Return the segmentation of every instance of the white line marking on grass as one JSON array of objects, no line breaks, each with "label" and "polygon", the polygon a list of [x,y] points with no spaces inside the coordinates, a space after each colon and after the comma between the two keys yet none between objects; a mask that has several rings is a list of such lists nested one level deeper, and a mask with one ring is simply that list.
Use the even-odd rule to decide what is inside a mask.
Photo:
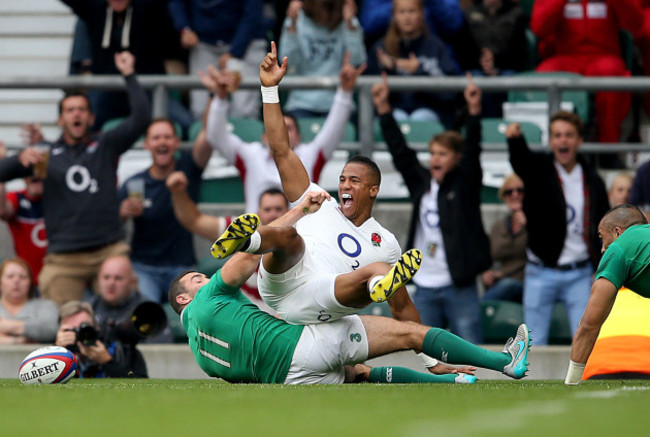
[{"label": "white line marking on grass", "polygon": [[436,421],[421,421],[410,426],[405,435],[414,436],[430,435],[433,429],[436,435],[447,435],[457,437],[482,435],[491,430],[504,431],[511,431],[528,428],[532,417],[538,418],[542,416],[555,416],[566,413],[567,406],[566,402],[550,401],[528,402],[525,406],[486,410],[466,414],[460,419]]},{"label": "white line marking on grass", "polygon": [[575,393],[575,397],[580,398],[591,398],[608,399],[622,395],[624,392],[639,391],[645,391],[650,390],[650,387],[644,386],[627,386],[611,390],[589,391]]}]

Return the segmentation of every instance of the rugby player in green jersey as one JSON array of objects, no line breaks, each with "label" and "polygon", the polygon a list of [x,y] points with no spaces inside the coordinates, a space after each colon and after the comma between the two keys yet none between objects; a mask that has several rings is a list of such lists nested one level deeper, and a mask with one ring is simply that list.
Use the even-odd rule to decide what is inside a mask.
[{"label": "rugby player in green jersey", "polygon": [[595,281],[592,286],[590,298],[573,340],[570,362],[565,381],[566,385],[576,385],[580,383],[586,362],[594,346],[602,325],[608,316],[613,306],[619,289],[624,286],[644,297],[650,297],[650,227],[644,214],[638,207],[626,203],[610,209],[601,220],[598,230],[602,243],[602,257],[595,275]]}]

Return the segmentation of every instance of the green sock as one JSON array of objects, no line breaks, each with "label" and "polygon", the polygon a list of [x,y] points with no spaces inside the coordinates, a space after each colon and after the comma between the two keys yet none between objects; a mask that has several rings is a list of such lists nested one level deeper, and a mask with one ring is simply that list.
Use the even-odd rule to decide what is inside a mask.
[{"label": "green sock", "polygon": [[504,352],[498,352],[490,351],[475,345],[453,334],[438,328],[431,328],[426,335],[423,344],[422,351],[426,354],[450,364],[461,364],[470,365],[500,371],[511,361],[511,356]]},{"label": "green sock", "polygon": [[379,383],[455,383],[455,378],[459,375],[453,374],[437,375],[415,371],[404,367],[376,367],[371,369],[368,382]]}]

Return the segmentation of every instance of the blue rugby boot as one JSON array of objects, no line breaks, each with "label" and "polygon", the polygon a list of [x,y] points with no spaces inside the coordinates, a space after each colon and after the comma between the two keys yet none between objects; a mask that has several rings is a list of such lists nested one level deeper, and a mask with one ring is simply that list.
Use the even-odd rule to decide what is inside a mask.
[{"label": "blue rugby boot", "polygon": [[503,368],[503,373],[515,379],[520,379],[526,376],[529,364],[527,360],[530,347],[530,332],[526,324],[521,324],[518,328],[515,338],[510,338],[505,344],[503,352],[507,353],[512,357],[512,361]]}]

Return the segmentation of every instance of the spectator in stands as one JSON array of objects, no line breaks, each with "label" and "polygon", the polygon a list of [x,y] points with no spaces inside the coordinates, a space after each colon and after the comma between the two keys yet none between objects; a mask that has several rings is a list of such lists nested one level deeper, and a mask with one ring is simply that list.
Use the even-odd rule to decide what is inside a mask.
[{"label": "spectator in stands", "polygon": [[[0,183],[0,219],[6,221],[12,236],[15,254],[29,264],[33,278],[37,278],[42,267],[47,248],[47,239],[42,205],[43,181],[33,176],[24,178],[25,188],[21,190],[7,193],[5,189],[5,184]],[[0,140],[0,161],[6,156],[6,148]],[[38,282],[34,280],[34,286]]]},{"label": "spectator in stands", "polygon": [[650,216],[650,159],[637,168],[630,192],[629,203],[638,206],[648,216]]},{"label": "spectator in stands", "polygon": [[615,177],[612,182],[608,192],[610,208],[621,204],[629,204],[630,195],[634,178],[629,172],[620,172]]},{"label": "spectator in stands", "polygon": [[[526,36],[527,19],[520,5],[510,0],[474,0],[474,4],[467,8],[464,12],[469,32],[471,36],[475,51],[474,56],[474,64],[471,68],[473,76],[510,76],[525,70],[528,66],[528,56]],[[507,98],[507,93],[487,93],[483,98],[483,116],[488,117],[502,117],[502,104]]]},{"label": "spectator in stands", "polygon": [[[300,76],[332,76],[339,72],[347,52],[349,53],[349,62],[356,66],[364,64],[367,58],[363,38],[363,31],[356,17],[357,7],[353,0],[293,0],[289,5],[283,31],[279,43],[280,57],[286,56],[292,61],[290,73]],[[326,116],[333,104],[335,93],[329,90],[292,90],[284,106],[285,112],[296,118]]]},{"label": "spectator in stands", "polygon": [[433,137],[429,145],[431,155],[428,168],[421,166],[415,150],[409,148],[392,113],[388,98],[389,90],[385,75],[383,82],[373,85],[372,91],[373,101],[380,117],[382,132],[396,168],[400,172],[409,191],[413,206],[413,211],[407,246],[421,249],[424,255],[420,270],[413,280],[416,286],[414,302],[423,324],[444,328],[448,327],[457,335],[474,343],[482,343],[480,312],[476,282],[477,276],[491,266],[489,241],[482,224],[480,206],[480,194],[482,186],[482,171],[479,158],[481,151],[480,143],[481,133],[480,115],[481,111],[481,92],[468,74],[468,84],[464,93],[469,113],[466,138],[463,145],[463,139],[457,132],[447,131]]},{"label": "spectator in stands", "polygon": [[70,55],[70,60],[69,75],[84,75],[91,74],[93,60],[92,51],[93,50],[86,22],[84,20],[77,18],[77,19],[73,33],[72,47]]},{"label": "spectator in stands", "polygon": [[[79,41],[89,40],[91,47],[91,60],[89,72],[96,75],[119,74],[113,63],[114,55],[119,52],[128,51],[134,54],[138,62],[136,67],[140,75],[162,75],[166,73],[165,60],[177,52],[178,41],[168,14],[166,1],[154,0],[60,0],[65,4],[87,25],[77,29]],[[88,93],[95,115],[94,129],[99,130],[107,120],[121,117],[125,117],[131,112],[125,92],[94,90]],[[170,98],[168,102],[169,116],[187,130],[194,119],[187,109],[177,100]],[[82,35],[85,30],[88,35]]]},{"label": "spectator in stands", "polygon": [[49,300],[35,298],[36,291],[33,276],[29,265],[21,258],[6,259],[0,266],[0,344],[45,343],[51,342],[56,337],[58,310],[56,304]]},{"label": "spectator in stands", "polygon": [[[231,165],[235,165],[239,171],[244,187],[245,211],[257,211],[260,194],[269,188],[278,188],[282,186],[277,168],[269,150],[266,134],[263,135],[260,142],[246,143],[237,136],[227,130],[228,97],[234,87],[232,74],[228,72],[219,72],[210,67],[207,74],[202,76],[204,85],[215,95],[209,109],[206,133],[209,142]],[[302,143],[296,120],[285,114],[284,118],[289,133],[290,143],[304,164],[312,180],[317,182],[323,167],[343,138],[344,130],[349,118],[352,107],[352,92],[362,68],[356,68],[344,59],[344,64],[339,73],[340,85],[336,93],[332,107],[324,124],[312,142],[307,144]]]},{"label": "spectator in stands", "polygon": [[94,282],[101,264],[108,256],[128,253],[129,247],[121,241],[124,235],[119,215],[119,206],[116,183],[116,173],[119,156],[131,147],[144,132],[150,120],[150,109],[145,92],[139,85],[134,72],[135,58],[128,51],[115,55],[115,63],[126,82],[132,114],[114,129],[98,134],[92,134],[90,129],[94,119],[88,99],[84,93],[76,92],[66,94],[59,104],[60,113],[58,123],[63,132],[61,137],[50,145],[50,153],[44,154],[32,147],[25,148],[20,154],[0,160],[0,182],[33,175],[35,164],[46,162],[46,175],[44,179],[43,208],[49,243],[48,251],[39,279],[39,287],[43,296],[51,299],[60,305],[68,301],[82,299],[85,288]]},{"label": "spectator in stands", "polygon": [[[176,172],[167,177],[167,186],[170,190],[175,214],[180,223],[191,232],[213,241],[220,237],[232,220],[232,217],[215,217],[202,213],[187,193],[187,177],[181,172]],[[288,211],[288,202],[283,192],[276,188],[269,188],[261,194],[257,211],[261,224],[269,224],[284,214]],[[272,314],[277,312],[261,300],[257,287],[257,275],[251,275],[242,287],[242,292],[256,305],[261,309]]]},{"label": "spectator in stands", "polygon": [[[122,378],[131,377],[144,378],[148,377],[146,364],[142,355],[133,345],[124,344],[118,340],[109,340],[99,337],[98,331],[99,327],[95,318],[94,311],[88,302],[70,301],[60,307],[59,312],[60,325],[56,337],[55,345],[67,348],[75,353],[78,363],[78,376],[82,378]],[[84,345],[79,338],[79,329],[85,329],[87,333],[89,327],[96,333],[94,341],[88,341]]]},{"label": "spectator in stands", "polygon": [[[374,75],[384,71],[391,75],[407,76],[421,76],[438,77],[458,74],[459,71],[447,48],[435,35],[429,34],[425,21],[423,0],[394,0],[393,15],[388,31],[383,39],[377,42],[370,52],[369,61],[369,73]],[[391,104],[394,117],[398,120],[443,121],[445,125],[451,126],[456,111],[453,105],[454,93],[412,92],[404,91],[391,95]]]},{"label": "spectator in stands", "polygon": [[600,258],[600,243],[598,231],[598,223],[609,207],[606,189],[603,181],[595,170],[577,152],[582,143],[583,122],[576,114],[560,110],[551,117],[549,125],[549,147],[552,153],[534,152],[530,150],[517,122],[510,124],[506,131],[511,166],[522,179],[526,188],[526,195],[523,202],[523,210],[527,219],[528,237],[528,262],[525,269],[524,292],[523,300],[525,321],[535,333],[534,344],[540,345],[548,344],[550,325],[556,301],[563,302],[567,310],[571,331],[575,332],[588,300],[594,269]]},{"label": "spectator in stands", "polygon": [[[430,32],[444,41],[451,51],[454,35],[463,28],[464,22],[463,14],[458,0],[424,0],[425,21]],[[369,47],[385,35],[394,16],[393,5],[393,0],[364,0],[361,8],[360,19]]]},{"label": "spectator in stands", "polygon": [[[220,70],[226,69],[238,73],[238,81],[242,77],[256,77],[259,66],[259,59],[263,59],[266,49],[265,30],[262,25],[262,14],[263,4],[262,0],[223,1],[195,0],[169,0],[169,10],[175,29],[180,32],[180,40],[182,47],[189,50],[189,73],[194,75],[201,71],[205,71],[208,66],[216,64]],[[233,105],[230,116],[237,117],[259,118],[260,102],[258,90],[240,91],[233,96]],[[201,117],[209,101],[208,92],[197,90],[190,93],[192,114],[197,118]]]},{"label": "spectator in stands", "polygon": [[[540,40],[540,49],[543,60],[535,70],[541,72],[561,71],[577,73],[587,76],[630,76],[621,55],[619,32],[622,28],[636,35],[643,27],[643,12],[637,0],[607,0],[591,1],[541,0],[534,3],[531,18],[530,27]],[[617,143],[621,136],[621,124],[628,112],[631,101],[630,93],[605,91],[596,93],[596,122],[597,138],[599,142]]]},{"label": "spectator in stands", "polygon": [[[650,77],[650,0],[640,0],[640,3],[643,9],[644,18],[642,30],[635,36],[635,43],[641,55],[641,59],[643,74]],[[643,100],[643,106],[646,114],[650,116],[650,93],[646,93]]]},{"label": "spectator in stands", "polygon": [[148,299],[160,303],[165,302],[169,284],[176,275],[196,264],[192,235],[178,223],[174,215],[170,194],[165,185],[165,180],[172,172],[180,170],[185,173],[190,181],[189,190],[194,201],[198,201],[202,173],[212,153],[210,145],[205,139],[204,130],[198,135],[191,151],[182,151],[176,159],[180,144],[180,140],[176,134],[173,123],[168,119],[155,119],[148,127],[143,146],[151,153],[152,165],[147,169],[128,178],[119,190],[120,208],[121,219],[133,218],[134,225],[131,242],[131,258],[138,280],[140,292]]},{"label": "spectator in stands", "polygon": [[482,273],[482,280],[486,290],[481,299],[488,300],[506,300],[522,303],[524,270],[527,259],[526,251],[527,241],[526,217],[523,212],[524,184],[520,177],[515,174],[511,174],[505,178],[499,190],[499,197],[508,207],[508,215],[496,221],[492,227],[489,235],[493,265],[490,269]]}]

